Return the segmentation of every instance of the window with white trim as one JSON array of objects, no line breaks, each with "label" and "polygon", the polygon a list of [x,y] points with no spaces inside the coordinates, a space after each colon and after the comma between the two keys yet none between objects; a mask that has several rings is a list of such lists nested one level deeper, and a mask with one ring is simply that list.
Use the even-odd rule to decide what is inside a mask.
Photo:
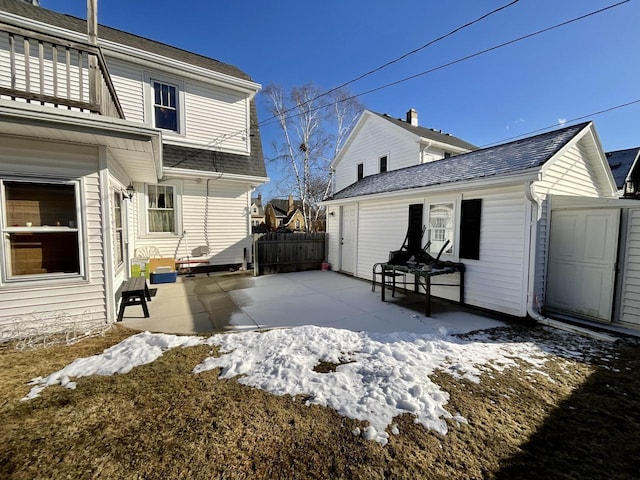
[{"label": "window with white trim", "polygon": [[175,187],[172,185],[147,185],[147,199],[148,229],[149,233],[176,233],[176,220],[175,207],[176,203],[175,192]]},{"label": "window with white trim", "polygon": [[18,180],[0,179],[2,216],[0,227],[3,240],[2,246],[3,262],[3,280],[8,281],[33,280],[83,275],[83,259],[82,236],[79,226],[79,182]]},{"label": "window with white trim", "polygon": [[179,132],[179,106],[178,97],[179,91],[178,86],[152,79],[154,127]]},{"label": "window with white trim", "polygon": [[124,240],[123,223],[122,193],[118,191],[115,191],[113,197],[113,213],[112,211],[114,227],[113,229],[114,235],[114,263],[116,267],[122,266],[124,259]]},{"label": "window with white trim", "polygon": [[453,202],[440,203],[430,204],[428,212],[429,217],[427,227],[428,236],[427,238],[431,243],[428,251],[433,255],[437,255],[444,246],[448,239],[449,243],[443,251],[443,254],[452,254],[454,250],[455,220],[455,207]]}]

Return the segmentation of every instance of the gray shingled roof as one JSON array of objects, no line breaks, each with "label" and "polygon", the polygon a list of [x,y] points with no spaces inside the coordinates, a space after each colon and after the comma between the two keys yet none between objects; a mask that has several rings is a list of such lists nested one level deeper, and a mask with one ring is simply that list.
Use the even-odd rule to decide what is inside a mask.
[{"label": "gray shingled roof", "polygon": [[[98,37],[110,41],[181,61],[210,70],[246,80],[252,80],[250,76],[236,67],[219,61],[142,37],[105,26],[100,25],[98,29]],[[37,21],[80,33],[87,33],[87,27],[86,20],[48,10],[42,7],[34,6],[20,0],[0,0],[0,10]]]},{"label": "gray shingled roof", "polygon": [[622,190],[624,187],[625,181],[640,151],[640,147],[634,147],[636,148],[615,151],[606,153],[606,157],[614,177],[617,188]]},{"label": "gray shingled roof", "polygon": [[449,158],[369,176],[349,186],[326,200],[335,200],[412,189],[513,173],[541,166],[590,123],[588,122],[512,142],[459,155]]},{"label": "gray shingled roof", "polygon": [[386,114],[382,114],[375,112],[371,112],[390,122],[414,134],[427,139],[448,144],[469,150],[476,150],[478,147],[452,135],[440,132],[440,131],[420,126],[414,126],[403,120],[394,118]]}]

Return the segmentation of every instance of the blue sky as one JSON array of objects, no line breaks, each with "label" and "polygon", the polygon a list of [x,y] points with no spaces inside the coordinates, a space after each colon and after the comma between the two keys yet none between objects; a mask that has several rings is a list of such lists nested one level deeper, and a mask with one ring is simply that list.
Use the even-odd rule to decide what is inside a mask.
[{"label": "blue sky", "polygon": [[[99,23],[117,28],[223,61],[241,68],[264,86],[274,82],[286,88],[311,82],[326,90],[376,67],[504,4],[511,0],[407,0],[392,2],[385,0],[327,0],[307,3],[303,0],[235,1],[98,0]],[[443,130],[482,147],[548,126],[640,99],[640,0],[635,0],[578,22],[360,98],[368,109],[402,118],[410,107],[417,109],[420,125]],[[349,87],[356,94],[449,62],[493,46],[613,4],[616,0],[521,0],[513,6]],[[640,103],[593,117],[605,151],[640,146]],[[43,7],[86,19],[86,0],[41,0]],[[262,129],[265,152],[268,156],[275,126]],[[260,119],[268,118],[264,99],[258,98]]]}]

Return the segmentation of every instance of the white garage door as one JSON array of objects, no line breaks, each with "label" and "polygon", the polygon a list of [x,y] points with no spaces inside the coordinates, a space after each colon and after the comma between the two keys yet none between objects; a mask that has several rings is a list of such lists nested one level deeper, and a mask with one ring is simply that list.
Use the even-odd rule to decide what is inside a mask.
[{"label": "white garage door", "polygon": [[557,210],[552,212],[551,222],[549,260],[546,295],[546,305],[548,309],[596,320],[610,322],[613,302],[620,213],[618,209],[596,210]]}]

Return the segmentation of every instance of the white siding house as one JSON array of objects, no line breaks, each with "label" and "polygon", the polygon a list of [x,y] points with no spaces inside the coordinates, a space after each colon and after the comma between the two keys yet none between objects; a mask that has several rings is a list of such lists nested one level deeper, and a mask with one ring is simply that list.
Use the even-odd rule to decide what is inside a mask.
[{"label": "white siding house", "polygon": [[[505,144],[418,164],[414,147],[422,141],[418,134],[404,138],[407,148],[402,149],[402,135],[385,125],[386,117],[370,112],[363,117],[334,162],[337,192],[324,201],[328,211],[329,261],[335,268],[368,280],[372,280],[372,265],[388,260],[389,251],[400,249],[409,225],[409,206],[422,205],[423,245],[432,240],[431,253],[438,254],[440,237],[451,240],[451,246],[444,251],[442,259],[464,263],[466,268],[464,304],[519,317],[530,315],[537,318],[544,312],[630,326],[640,295],[635,271],[639,241],[637,234],[637,202],[616,200],[617,189],[593,123],[585,123]],[[355,165],[365,159],[376,158],[385,148],[389,152],[404,152],[405,158],[394,158],[399,168],[385,172],[372,172],[356,182]],[[624,273],[616,275],[616,264],[607,260],[618,256],[618,212],[626,211]],[[477,236],[461,235],[468,228],[460,213],[469,202],[476,201],[480,230]],[[459,301],[458,289],[443,287],[432,291],[436,295]],[[568,208],[579,210],[574,228],[560,218]],[[561,243],[569,241],[572,259],[563,260]],[[355,226],[342,213],[355,211]],[[621,287],[623,293],[617,301],[612,297]],[[470,256],[466,244],[475,242]],[[446,223],[442,221],[442,211],[446,211]],[[570,296],[570,304],[562,304]]]},{"label": "white siding house", "polygon": [[108,323],[115,319],[119,288],[130,275],[131,261],[138,249],[151,248],[170,258],[195,257],[212,270],[242,266],[250,249],[250,191],[267,181],[254,98],[261,87],[237,67],[100,25],[97,45],[87,42],[87,22],[17,0],[0,0],[0,228],[4,237],[0,249],[0,340],[15,337],[27,330],[45,333]]}]

